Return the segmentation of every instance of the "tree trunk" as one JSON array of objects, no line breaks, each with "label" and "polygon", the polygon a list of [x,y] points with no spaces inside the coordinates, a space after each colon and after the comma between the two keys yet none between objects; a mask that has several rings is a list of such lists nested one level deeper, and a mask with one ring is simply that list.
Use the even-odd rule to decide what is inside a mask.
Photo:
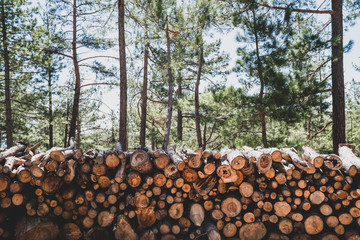
[{"label": "tree trunk", "polygon": [[171,65],[170,44],[171,38],[170,40],[168,25],[166,30],[167,50],[167,58],[168,78],[168,92],[169,90],[168,97],[168,113],[166,123],[166,131],[164,137],[163,146],[161,147],[165,150],[167,150],[167,148],[169,141],[171,125],[172,114],[173,108],[173,92],[174,88],[173,83],[172,69]]},{"label": "tree trunk", "polygon": [[73,58],[72,56],[74,66],[75,78],[75,86],[73,104],[71,119],[70,126],[68,142],[70,142],[71,137],[75,138],[75,134],[78,122],[79,111],[80,93],[80,84],[81,86],[80,71],[78,62],[77,49],[77,4],[76,0],[73,0],[73,20],[72,18],[73,27],[72,32],[73,30],[72,48]]},{"label": "tree trunk", "polygon": [[[180,107],[178,105],[177,114],[177,136],[179,141],[182,141],[183,137],[183,133],[182,126],[183,120],[182,111]],[[181,79],[178,84],[177,94],[178,100],[182,95]]]},{"label": "tree trunk", "polygon": [[7,147],[9,148],[14,145],[13,144],[13,129],[12,110],[11,105],[10,72],[10,62],[8,48],[7,30],[6,25],[6,17],[5,8],[3,4],[2,7],[2,33],[3,51],[3,55],[2,53],[4,60],[4,66],[5,94],[5,102],[6,114],[5,112],[6,118],[6,129]]},{"label": "tree trunk", "polygon": [[203,144],[202,143],[202,139],[200,125],[199,103],[199,88],[201,76],[203,61],[203,41],[201,40],[200,46],[200,50],[198,62],[198,68],[196,81],[195,90],[195,121],[196,131],[198,146],[200,148],[202,148]]},{"label": "tree trunk", "polygon": [[65,148],[68,144],[67,141],[68,143],[67,139],[68,133],[68,129],[69,113],[70,109],[69,104],[69,100],[67,97],[66,104],[66,118],[65,131],[64,135],[65,133],[64,140],[64,146]]},{"label": "tree trunk", "polygon": [[[259,101],[258,108],[259,116],[261,124],[262,132],[262,142],[264,147],[266,148],[268,147],[266,129],[266,124],[265,115],[263,109],[263,103],[262,103],[264,92],[264,86],[265,84],[264,79],[262,73],[261,61],[260,56],[260,52],[258,42],[258,36],[257,31],[255,26],[254,32],[256,48],[257,63],[257,67],[258,75],[260,80],[260,84]],[[256,17],[253,9],[253,13],[254,21],[256,21]]]},{"label": "tree trunk", "polygon": [[[142,101],[141,110],[141,121],[140,140],[140,145],[144,147],[145,147],[146,143],[146,124],[147,104],[147,95],[148,75],[148,52],[149,42],[146,42],[145,46],[144,55],[144,69],[143,84],[141,97]],[[146,36],[147,34],[147,29],[145,34]]]},{"label": "tree trunk", "polygon": [[49,125],[49,148],[52,148],[53,146],[53,110],[52,93],[52,87],[51,70],[50,71],[51,66],[49,64],[48,66],[48,82],[49,100],[49,110],[48,108],[49,113],[48,117]]},{"label": "tree trunk", "polygon": [[333,131],[332,135],[333,139],[333,152],[336,153],[338,152],[338,147],[339,143],[345,143],[345,107],[344,86],[343,63],[343,30],[342,7],[342,0],[332,0],[332,10],[335,12],[331,15],[332,21],[332,61],[331,65],[332,69],[332,90],[333,88],[332,97],[332,103],[333,110],[332,114],[333,122]]},{"label": "tree trunk", "polygon": [[124,17],[125,16],[124,9],[124,0],[120,0],[118,3],[118,19],[119,41],[119,46],[120,68],[120,116],[119,137],[119,141],[124,151],[128,150],[127,131],[127,80],[126,65],[125,40]]}]

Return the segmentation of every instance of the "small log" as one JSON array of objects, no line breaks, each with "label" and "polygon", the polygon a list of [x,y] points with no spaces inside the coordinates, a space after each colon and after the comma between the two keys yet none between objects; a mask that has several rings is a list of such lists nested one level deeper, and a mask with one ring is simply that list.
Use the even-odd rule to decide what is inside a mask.
[{"label": "small log", "polygon": [[325,200],[325,196],[323,192],[319,191],[316,191],[310,194],[310,198],[309,198],[312,204],[319,205]]}]

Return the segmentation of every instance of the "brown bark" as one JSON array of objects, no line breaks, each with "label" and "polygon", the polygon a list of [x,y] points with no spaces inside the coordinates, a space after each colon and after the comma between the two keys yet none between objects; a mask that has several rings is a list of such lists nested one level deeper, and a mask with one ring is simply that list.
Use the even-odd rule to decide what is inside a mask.
[{"label": "brown bark", "polygon": [[127,80],[126,59],[126,54],[125,47],[126,49],[125,40],[125,25],[124,18],[125,14],[124,7],[125,9],[124,0],[118,0],[118,21],[119,43],[119,47],[120,69],[120,112],[119,135],[119,141],[124,151],[128,150],[127,124]]},{"label": "brown bark", "polygon": [[[144,61],[143,84],[141,92],[141,121],[140,126],[141,124],[140,135],[140,145],[143,147],[147,146],[146,145],[146,125],[147,105],[147,95],[148,75],[148,54],[149,42],[145,42],[144,55]],[[147,30],[147,25],[145,25],[145,41],[148,41]]]},{"label": "brown bark", "polygon": [[59,228],[57,225],[50,221],[44,221],[43,219],[39,218],[26,218],[24,217],[19,220],[16,226],[16,238],[20,240],[53,240],[57,239],[58,236],[60,231],[59,232]]},{"label": "brown bark", "polygon": [[332,112],[333,124],[332,128],[333,132],[332,134],[333,142],[333,151],[336,155],[338,152],[338,148],[340,143],[346,143],[345,132],[345,96],[344,85],[343,52],[343,16],[342,11],[343,5],[342,0],[331,0],[333,14],[331,15],[332,29],[332,46],[331,72],[332,80]]},{"label": "brown bark", "polygon": [[77,8],[77,0],[73,0],[72,7],[73,7],[72,20],[72,58],[74,67],[75,79],[75,83],[74,94],[72,110],[70,125],[69,136],[69,144],[71,137],[75,138],[75,133],[77,128],[79,116],[80,93],[81,80],[80,73],[77,50],[77,15],[78,17]]},{"label": "brown bark", "polygon": [[1,7],[2,15],[1,13],[2,19],[1,18],[2,24],[2,42],[3,50],[2,48],[3,53],[1,54],[4,60],[4,69],[5,91],[5,109],[6,127],[6,131],[7,147],[9,148],[13,146],[13,127],[12,112],[11,99],[10,66],[10,58],[8,48],[8,43],[7,30],[6,19],[7,15],[5,9],[5,4],[2,4]]},{"label": "brown bark", "polygon": [[196,81],[195,86],[195,121],[196,133],[197,137],[198,147],[201,148],[203,147],[201,131],[200,125],[199,100],[199,89],[202,71],[203,61],[203,48],[202,33],[202,29],[199,34],[201,35],[200,38],[201,40],[199,49],[198,66]]},{"label": "brown bark", "polygon": [[171,41],[169,33],[168,23],[167,22],[167,27],[165,31],[166,32],[167,52],[167,60],[168,80],[168,111],[166,123],[166,126],[162,148],[166,151],[169,143],[169,142],[171,126],[172,113],[173,109],[173,90],[174,92],[173,79],[171,63]]}]

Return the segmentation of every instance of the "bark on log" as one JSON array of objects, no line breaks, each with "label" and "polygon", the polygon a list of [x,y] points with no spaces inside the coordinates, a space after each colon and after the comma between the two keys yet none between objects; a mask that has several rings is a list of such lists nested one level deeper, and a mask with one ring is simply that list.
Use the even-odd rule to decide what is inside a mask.
[{"label": "bark on log", "polygon": [[16,229],[15,233],[16,235],[16,239],[21,240],[53,240],[57,239],[60,231],[59,232],[59,227],[51,221],[39,218],[23,217],[17,222],[16,227]]}]

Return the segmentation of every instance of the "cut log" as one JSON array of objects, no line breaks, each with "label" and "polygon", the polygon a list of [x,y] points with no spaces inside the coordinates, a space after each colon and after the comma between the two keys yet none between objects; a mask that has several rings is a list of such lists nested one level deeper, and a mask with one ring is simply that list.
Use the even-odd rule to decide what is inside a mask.
[{"label": "cut log", "polygon": [[307,162],[300,158],[299,154],[297,152],[294,148],[281,148],[280,150],[282,154],[282,157],[287,160],[292,162],[296,167],[302,170],[309,167],[307,163]]},{"label": "cut log", "polygon": [[210,224],[207,224],[206,228],[206,232],[207,234],[208,240],[221,240],[221,236],[217,228],[214,224],[208,223]]},{"label": "cut log", "polygon": [[111,151],[111,152],[104,154],[106,155],[105,160],[105,165],[110,169],[114,169],[118,167],[120,163],[120,160],[118,156],[115,152]]},{"label": "cut log", "polygon": [[99,213],[97,219],[97,223],[98,221],[99,226],[104,227],[110,226],[111,225],[113,221],[115,216],[114,214],[109,212],[110,211],[103,211]]},{"label": "cut log", "polygon": [[234,150],[226,154],[226,159],[229,163],[233,169],[237,170],[241,170],[245,165],[247,161],[247,160],[243,155],[240,150]]},{"label": "cut log", "polygon": [[66,223],[63,227],[61,234],[64,239],[69,240],[77,240],[81,238],[82,237],[82,233],[80,229],[76,224],[72,223]]},{"label": "cut log", "polygon": [[306,233],[310,235],[314,235],[318,234],[322,232],[324,228],[324,224],[322,219],[318,216],[316,215],[312,215],[308,217],[307,217],[304,222],[304,225]]},{"label": "cut log", "polygon": [[155,213],[154,211],[154,207],[147,207],[145,208],[138,208],[135,212],[137,215],[137,220],[139,225],[139,229],[144,229],[152,226],[156,221]]},{"label": "cut log", "polygon": [[274,206],[275,214],[279,217],[285,217],[289,214],[291,210],[291,206],[286,202],[283,202],[279,201],[274,204]]},{"label": "cut log", "polygon": [[292,233],[293,229],[293,224],[291,220],[287,218],[282,218],[284,219],[281,219],[278,225],[278,227],[281,233],[286,234],[284,235],[288,235]]},{"label": "cut log", "polygon": [[131,226],[127,220],[124,215],[119,215],[116,226],[115,231],[115,239],[118,240],[138,240],[139,238],[138,236]]},{"label": "cut log", "polygon": [[205,216],[205,212],[203,206],[197,203],[195,203],[190,206],[190,212],[189,216],[190,220],[195,224],[193,225],[200,227],[202,224],[204,220]]},{"label": "cut log", "polygon": [[29,144],[25,144],[23,145],[17,145],[5,150],[5,151],[0,152],[0,162],[1,162],[6,158],[11,156],[15,156],[16,154],[20,152],[24,152],[28,145]]},{"label": "cut log", "polygon": [[239,232],[239,236],[241,240],[260,240],[264,238],[267,232],[267,230],[265,226],[262,222],[258,222],[254,223],[245,224],[240,228]]},{"label": "cut log", "polygon": [[345,171],[351,176],[355,176],[358,171],[360,171],[360,158],[356,157],[355,155],[350,148],[346,146],[339,147],[339,150],[338,150],[340,158],[342,159],[342,166]]},{"label": "cut log", "polygon": [[308,162],[308,165],[312,164],[315,168],[319,168],[323,165],[324,161],[324,157],[311,148],[306,146],[304,146],[302,147],[303,155],[303,160]]},{"label": "cut log", "polygon": [[171,205],[169,209],[169,216],[173,219],[179,219],[183,216],[184,208],[183,203],[175,203]]},{"label": "cut log", "polygon": [[221,206],[221,211],[228,217],[236,217],[240,212],[242,208],[242,206],[239,200],[233,197],[228,197],[222,201]]},{"label": "cut log", "polygon": [[339,156],[338,156],[334,154],[329,154],[324,157],[324,166],[329,169],[332,170],[336,171],[341,169],[342,167],[342,161]]},{"label": "cut log", "polygon": [[235,170],[228,165],[222,165],[217,168],[217,175],[221,178],[224,183],[236,182],[238,178],[238,176]]},{"label": "cut log", "polygon": [[59,232],[59,227],[51,221],[39,218],[23,217],[17,222],[16,226],[15,235],[16,235],[16,239],[21,240],[53,240],[57,239],[60,231]]}]

